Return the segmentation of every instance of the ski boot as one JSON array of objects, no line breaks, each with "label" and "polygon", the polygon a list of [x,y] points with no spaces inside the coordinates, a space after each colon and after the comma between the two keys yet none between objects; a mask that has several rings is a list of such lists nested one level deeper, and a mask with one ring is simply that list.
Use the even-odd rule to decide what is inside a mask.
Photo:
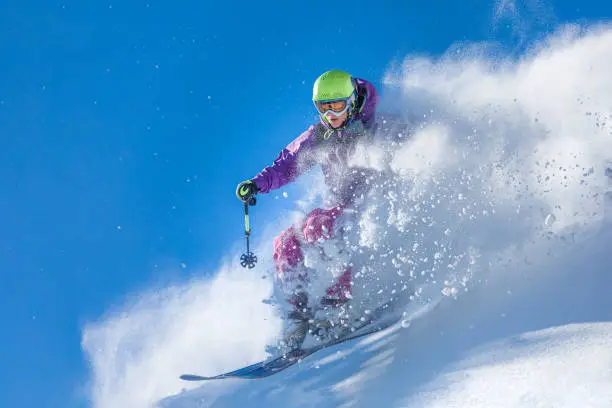
[{"label": "ski boot", "polygon": [[312,319],[312,313],[308,305],[308,295],[304,292],[299,292],[292,296],[288,301],[295,307],[287,314],[288,324],[288,329],[281,342],[284,347],[290,350],[299,349],[303,343],[309,330],[309,323]]},{"label": "ski boot", "polygon": [[350,325],[350,299],[346,297],[341,298],[337,298],[329,296],[325,296],[319,301],[320,307],[317,311],[316,315],[311,324],[311,332],[316,339],[320,341],[327,341],[338,337],[338,334],[344,332]]}]

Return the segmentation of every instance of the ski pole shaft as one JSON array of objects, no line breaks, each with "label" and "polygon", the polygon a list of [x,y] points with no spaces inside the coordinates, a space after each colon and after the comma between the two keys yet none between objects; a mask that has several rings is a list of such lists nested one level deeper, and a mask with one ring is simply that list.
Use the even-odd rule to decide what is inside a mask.
[{"label": "ski pole shaft", "polygon": [[245,221],[245,232],[246,248],[246,252],[242,254],[241,259],[240,257],[241,262],[241,266],[249,269],[254,267],[257,262],[257,258],[250,250],[250,232],[251,234],[249,215],[248,206],[249,208],[249,203],[245,201],[244,205]]},{"label": "ski pole shaft", "polygon": [[245,220],[245,235],[246,241],[247,253],[250,252],[250,225],[249,218],[248,203],[244,202]]}]

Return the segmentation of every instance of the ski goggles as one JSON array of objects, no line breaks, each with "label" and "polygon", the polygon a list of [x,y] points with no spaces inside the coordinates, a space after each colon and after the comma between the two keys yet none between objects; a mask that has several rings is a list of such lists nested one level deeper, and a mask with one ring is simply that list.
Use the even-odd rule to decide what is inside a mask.
[{"label": "ski goggles", "polygon": [[325,115],[329,112],[336,116],[340,116],[344,114],[349,108],[355,99],[354,94],[347,98],[330,100],[326,101],[314,101],[315,106],[321,115]]}]

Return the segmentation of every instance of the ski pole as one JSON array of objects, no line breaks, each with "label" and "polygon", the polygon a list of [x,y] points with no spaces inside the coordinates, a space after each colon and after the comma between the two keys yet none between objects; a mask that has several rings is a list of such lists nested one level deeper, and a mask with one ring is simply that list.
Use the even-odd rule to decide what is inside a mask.
[{"label": "ski pole", "polygon": [[257,262],[257,258],[250,250],[250,232],[251,232],[250,228],[248,208],[250,203],[246,202],[244,203],[245,223],[245,230],[246,248],[246,252],[242,254],[240,258],[240,262],[241,266],[245,267],[250,269],[254,267]]}]

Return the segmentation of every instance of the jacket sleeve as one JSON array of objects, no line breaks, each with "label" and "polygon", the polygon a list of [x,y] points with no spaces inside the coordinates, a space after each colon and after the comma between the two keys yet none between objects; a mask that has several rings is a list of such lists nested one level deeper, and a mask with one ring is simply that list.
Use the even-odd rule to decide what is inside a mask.
[{"label": "jacket sleeve", "polygon": [[361,120],[367,130],[374,126],[376,110],[379,102],[379,95],[376,89],[372,83],[363,79],[356,78],[357,87],[365,96],[364,104],[356,118],[356,120]]},{"label": "jacket sleeve", "polygon": [[272,165],[266,167],[252,179],[262,193],[266,193],[272,190],[277,189],[293,181],[314,165],[312,158],[312,149],[316,140],[314,132],[314,126],[312,126],[280,152],[278,156],[274,161]]}]

